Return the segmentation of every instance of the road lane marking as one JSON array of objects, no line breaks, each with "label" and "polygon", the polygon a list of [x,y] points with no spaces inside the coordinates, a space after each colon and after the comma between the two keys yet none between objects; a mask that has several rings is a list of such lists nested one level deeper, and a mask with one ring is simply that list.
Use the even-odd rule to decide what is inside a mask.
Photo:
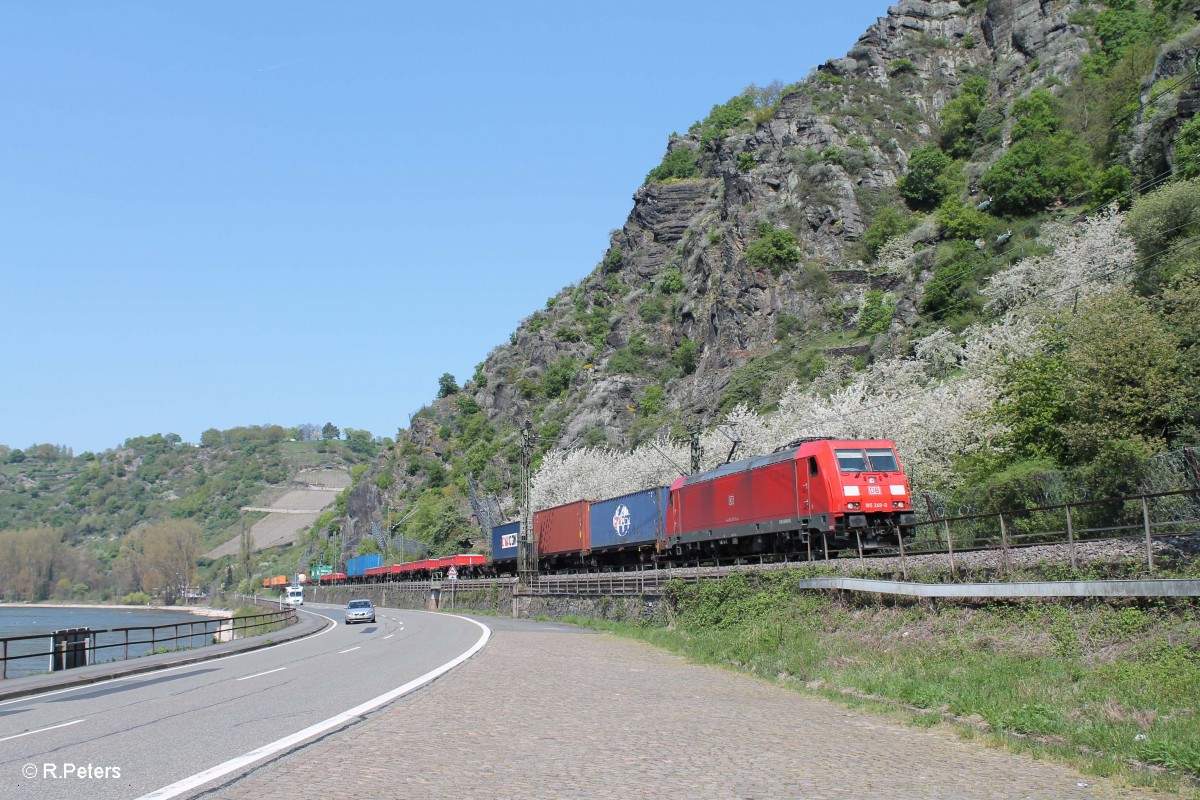
[{"label": "road lane marking", "polygon": [[355,646],[342,651],[339,651],[339,654],[342,654],[350,652],[354,650],[360,649],[361,646]]},{"label": "road lane marking", "polygon": [[490,638],[491,629],[476,620],[455,615],[445,615],[468,621],[484,631],[475,644],[461,655],[437,668],[401,686],[350,709],[262,747],[142,796],[137,800],[165,800],[172,798],[290,748],[304,741],[347,723],[367,713],[432,681],[463,663],[482,649]]},{"label": "road lane marking", "polygon": [[390,634],[382,638],[384,639],[384,640],[392,638],[395,634]]},{"label": "road lane marking", "polygon": [[262,676],[287,669],[287,667],[280,667],[278,668],[258,673],[253,675],[241,677],[234,679],[237,681],[241,681]]},{"label": "road lane marking", "polygon": [[[64,693],[93,688],[108,683],[136,679],[151,675],[155,675],[192,667],[201,661],[192,661],[187,663],[155,670],[150,670],[123,676],[36,694],[27,695],[0,702],[0,706],[29,701]],[[272,652],[276,649],[306,641],[310,641],[336,628],[339,624],[335,619],[313,611],[301,609],[301,613],[309,613],[327,620],[332,624],[323,630],[311,635],[271,645],[253,650],[239,652],[203,660],[215,660],[224,661],[245,656]]]},{"label": "road lane marking", "polygon": [[0,738],[0,742],[4,742],[10,740],[34,734],[48,731],[69,726],[83,722],[86,719],[79,719],[73,721],[26,732],[10,736],[4,738]]}]

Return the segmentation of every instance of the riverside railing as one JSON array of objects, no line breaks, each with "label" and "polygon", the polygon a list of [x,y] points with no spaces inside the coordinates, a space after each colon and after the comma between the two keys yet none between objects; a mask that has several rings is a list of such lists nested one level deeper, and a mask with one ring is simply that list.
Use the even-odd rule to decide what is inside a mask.
[{"label": "riverside railing", "polygon": [[[209,617],[191,621],[152,626],[139,626],[103,629],[71,628],[49,633],[0,638],[0,679],[8,678],[10,662],[24,662],[23,674],[59,670],[138,657],[159,652],[199,648],[204,646],[262,634],[287,627],[297,621],[296,609],[289,607],[281,610],[239,617]],[[36,668],[36,659],[46,659],[44,669]]]}]

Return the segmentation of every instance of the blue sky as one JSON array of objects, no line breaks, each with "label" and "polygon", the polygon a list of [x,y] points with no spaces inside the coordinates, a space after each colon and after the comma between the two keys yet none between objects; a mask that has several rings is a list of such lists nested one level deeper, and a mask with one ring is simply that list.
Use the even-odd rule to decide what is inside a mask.
[{"label": "blue sky", "polygon": [[0,349],[0,443],[18,447],[50,441],[82,451],[111,448],[133,436],[173,432],[192,442],[208,427],[331,422],[390,436],[436,394],[438,376],[448,371],[464,382],[489,352],[549,297],[585,276],[603,256],[610,230],[622,226],[643,176],[661,160],[667,140],[751,83],[802,80],[814,65],[843,54],[887,6],[885,1],[762,2],[749,6],[669,2],[230,3],[7,3],[0,8],[0,312],[6,342]]}]

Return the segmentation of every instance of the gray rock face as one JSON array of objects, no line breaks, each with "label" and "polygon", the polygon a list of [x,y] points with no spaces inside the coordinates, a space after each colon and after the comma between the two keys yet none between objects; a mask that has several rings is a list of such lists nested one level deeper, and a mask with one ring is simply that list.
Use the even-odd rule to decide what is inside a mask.
[{"label": "gray rock face", "polygon": [[[486,382],[464,387],[491,418],[520,428],[538,407],[540,421],[555,419],[560,444],[599,428],[609,442],[622,443],[647,434],[638,411],[649,386],[663,385],[663,419],[684,427],[718,420],[722,394],[754,359],[843,330],[851,323],[866,290],[891,291],[898,297],[897,325],[908,325],[915,318],[920,281],[929,279],[932,249],[911,258],[905,269],[876,274],[862,260],[861,241],[875,208],[893,199],[912,150],[933,140],[944,105],[957,94],[967,73],[988,75],[991,102],[1003,105],[1052,79],[1072,81],[1089,46],[1082,30],[1069,21],[1080,0],[991,0],[979,11],[955,2],[900,1],[867,29],[846,56],[829,61],[778,100],[771,111],[749,115],[745,124],[721,136],[704,138],[698,129],[671,141],[668,149],[687,148],[697,154],[697,177],[647,184],[634,193],[632,212],[610,238],[610,251],[592,273],[525,321],[506,344],[491,351],[480,371]],[[757,265],[747,254],[768,228],[788,230],[797,240],[800,263],[772,269]],[[579,369],[570,390],[558,398],[530,397],[528,389],[554,363],[570,358]],[[1184,42],[1160,67],[1162,76],[1177,74],[1195,55],[1195,47]],[[697,344],[694,372],[685,375],[675,357],[685,338]],[[409,436],[432,449],[431,432],[415,426]],[[853,351],[826,352],[828,358],[864,356],[867,345],[856,345]],[[1180,104],[1200,105],[1187,88]],[[1174,129],[1165,127],[1156,136],[1167,142]],[[982,169],[967,173],[973,185]]]}]

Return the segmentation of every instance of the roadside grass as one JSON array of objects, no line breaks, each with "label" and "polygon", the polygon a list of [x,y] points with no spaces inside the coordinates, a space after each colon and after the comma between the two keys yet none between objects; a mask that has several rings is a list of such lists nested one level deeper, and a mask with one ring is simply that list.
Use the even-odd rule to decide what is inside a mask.
[{"label": "roadside grass", "polygon": [[864,595],[831,595],[797,590],[795,573],[760,573],[689,585],[672,583],[666,591],[663,624],[606,622],[572,617],[565,621],[616,632],[683,655],[695,661],[732,668],[846,703],[886,707],[909,723],[924,726],[951,724],[965,736],[1000,742],[1013,749],[1067,761],[1090,773],[1118,777],[1131,783],[1200,796],[1200,615],[1188,601],[1143,603],[1021,602],[963,605],[880,601]]},{"label": "roadside grass", "polygon": [[284,628],[283,623],[264,621],[251,623],[244,620],[255,616],[270,613],[270,609],[248,605],[239,607],[233,614],[235,638],[245,638],[259,635]]}]

